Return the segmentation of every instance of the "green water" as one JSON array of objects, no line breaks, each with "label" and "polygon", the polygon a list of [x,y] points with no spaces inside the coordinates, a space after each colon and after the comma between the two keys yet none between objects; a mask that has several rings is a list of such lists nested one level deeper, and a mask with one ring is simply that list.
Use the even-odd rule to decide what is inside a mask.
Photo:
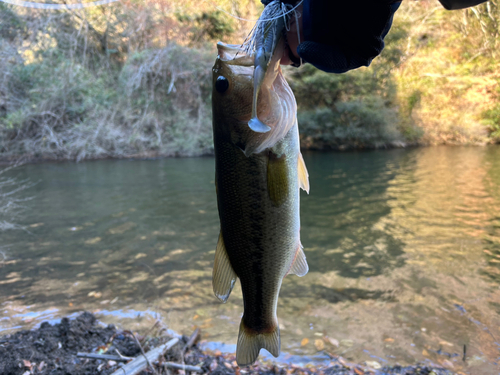
[{"label": "green water", "polygon": [[[310,173],[311,194],[301,193],[302,240],[311,272],[303,278],[289,276],[284,280],[278,307],[282,341],[282,361],[321,361],[328,357],[325,353],[339,354],[352,361],[376,361],[381,364],[431,362],[476,374],[499,374],[500,341],[500,147],[441,147],[418,149],[343,153],[310,153],[303,155]],[[201,327],[209,346],[234,351],[242,309],[241,290],[236,286],[227,304],[220,304],[211,292],[211,270],[219,228],[214,185],[214,159],[208,158],[135,161],[105,161],[27,165],[10,172],[10,176],[38,183],[20,194],[31,197],[19,222],[27,229],[1,232],[0,247],[5,259],[0,264],[0,334],[87,310],[95,312],[102,321],[145,331],[158,319],[171,329],[189,334],[195,326]],[[466,362],[462,361],[464,344],[467,348]]]}]

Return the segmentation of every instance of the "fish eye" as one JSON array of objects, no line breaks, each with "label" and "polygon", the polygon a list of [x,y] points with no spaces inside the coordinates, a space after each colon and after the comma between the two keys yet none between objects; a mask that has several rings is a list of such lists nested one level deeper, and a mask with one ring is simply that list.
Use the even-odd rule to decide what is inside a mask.
[{"label": "fish eye", "polygon": [[220,93],[224,93],[229,87],[229,83],[226,77],[222,76],[219,76],[216,81],[215,83],[215,87],[218,92]]}]

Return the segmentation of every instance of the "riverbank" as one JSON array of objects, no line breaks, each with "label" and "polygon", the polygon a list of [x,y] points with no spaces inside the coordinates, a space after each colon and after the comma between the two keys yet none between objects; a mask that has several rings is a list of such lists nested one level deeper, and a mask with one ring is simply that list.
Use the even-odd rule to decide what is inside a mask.
[{"label": "riverbank", "polygon": [[[177,335],[164,327],[158,322],[149,332],[142,336],[127,330],[119,330],[114,325],[101,325],[93,314],[85,312],[73,320],[64,317],[59,324],[51,325],[44,321],[38,329],[17,332],[0,338],[0,373],[13,375],[84,374],[88,375],[131,374],[180,374],[193,373],[225,375],[250,373],[255,374],[281,374],[368,375],[380,374],[431,375],[453,375],[449,370],[429,364],[410,366],[386,366],[382,368],[376,361],[359,364],[350,363],[341,357],[327,353],[332,358],[329,366],[316,366],[312,363],[304,367],[292,364],[263,363],[259,360],[254,366],[238,367],[233,353],[209,352],[204,351],[199,347],[200,332],[197,328],[190,337]],[[131,363],[137,363],[144,355],[151,359],[150,353],[163,347],[169,348],[166,352],[137,367],[140,371],[128,372]],[[120,370],[128,361],[129,367]]]},{"label": "riverbank", "polygon": [[[199,156],[213,153],[211,118],[212,67],[217,53],[215,46],[218,40],[239,43],[247,36],[249,24],[240,24],[206,4],[176,1],[177,10],[167,9],[162,13],[148,3],[139,11],[129,4],[115,4],[98,17],[90,10],[80,13],[47,11],[32,9],[22,12],[15,6],[0,4],[0,55],[0,159],[59,160],[75,160],[136,157],[140,155],[171,156]],[[492,0],[488,4],[477,7],[473,16],[470,10],[447,12],[438,7],[429,11],[424,4],[403,3],[398,13],[383,52],[371,65],[341,75],[324,73],[307,64],[299,69],[285,68],[285,75],[297,99],[299,126],[303,148],[316,150],[402,147],[406,145],[466,145],[499,143],[500,129],[498,42],[498,0]],[[232,11],[245,11],[239,15],[252,19],[263,10],[248,0],[234,1]]]}]

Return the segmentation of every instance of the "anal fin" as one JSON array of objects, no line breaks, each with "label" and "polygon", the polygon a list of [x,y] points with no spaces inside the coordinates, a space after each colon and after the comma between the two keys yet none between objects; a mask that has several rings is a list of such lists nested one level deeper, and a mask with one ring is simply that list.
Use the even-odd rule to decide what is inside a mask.
[{"label": "anal fin", "polygon": [[301,188],[309,194],[310,187],[309,182],[309,176],[303,157],[301,153],[299,151],[298,162],[298,169],[297,167],[298,172],[299,184],[300,188]]},{"label": "anal fin", "polygon": [[222,236],[222,233],[220,233],[216,249],[213,273],[213,279],[212,281],[214,294],[218,299],[224,303],[227,301],[237,279],[237,276],[229,260]]},{"label": "anal fin", "polygon": [[278,357],[280,353],[280,333],[278,324],[271,332],[260,333],[256,333],[246,327],[243,320],[240,322],[240,327],[237,345],[236,356],[236,361],[240,367],[241,366],[252,365],[256,360],[259,354],[261,348],[263,348],[270,352],[274,357]]},{"label": "anal fin", "polygon": [[295,258],[289,271],[288,274],[294,274],[300,277],[301,277],[307,274],[309,269],[304,252],[302,246],[303,245],[299,245]]}]

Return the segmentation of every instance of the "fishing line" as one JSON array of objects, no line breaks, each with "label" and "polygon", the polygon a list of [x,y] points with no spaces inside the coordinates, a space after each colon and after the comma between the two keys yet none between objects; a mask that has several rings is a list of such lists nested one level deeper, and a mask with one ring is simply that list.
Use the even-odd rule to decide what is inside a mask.
[{"label": "fishing line", "polygon": [[[298,45],[302,44],[301,43],[300,32],[299,22],[298,20],[299,16],[297,11],[294,12],[295,20],[295,25],[296,25],[298,41]],[[300,63],[299,67],[303,65],[303,61],[301,55],[300,57]],[[300,1],[302,2],[304,0]],[[290,51],[290,46],[289,49]]]},{"label": "fishing line", "polygon": [[40,3],[18,0],[0,0],[0,2],[23,7],[27,8],[31,8],[51,10],[79,9],[96,6],[103,5],[115,2],[121,0],[101,0],[87,3],[69,4],[48,4]]},{"label": "fishing line", "polygon": [[242,21],[251,22],[257,22],[272,21],[278,19],[278,18],[286,15],[289,14],[294,11],[302,4],[304,0],[302,0],[295,5],[297,6],[295,6],[288,11],[275,17],[273,17],[265,19],[260,19],[254,20],[242,18],[231,13],[218,6],[212,2],[212,5],[218,10],[234,18]]}]

